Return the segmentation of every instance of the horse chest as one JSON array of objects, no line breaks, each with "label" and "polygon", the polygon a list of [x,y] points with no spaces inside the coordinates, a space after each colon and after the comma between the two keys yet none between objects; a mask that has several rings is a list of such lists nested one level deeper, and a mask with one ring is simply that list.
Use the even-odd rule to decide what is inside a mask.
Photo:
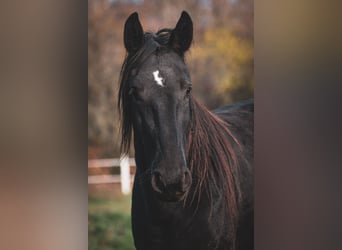
[{"label": "horse chest", "polygon": [[[149,250],[153,249],[166,250],[186,250],[193,249],[202,250],[215,249],[211,246],[213,243],[213,239],[217,237],[219,232],[223,232],[224,225],[219,210],[211,212],[215,215],[208,219],[208,211],[204,209],[197,209],[196,214],[194,208],[183,208],[181,204],[170,204],[162,206],[146,202],[146,196],[141,194],[141,188],[134,193],[138,193],[140,198],[145,197],[142,199],[133,199],[132,219],[133,231],[136,246],[138,250]],[[218,247],[217,249],[227,249],[227,245],[223,248]]]},{"label": "horse chest", "polygon": [[188,249],[205,250],[212,249],[210,247],[212,240],[212,232],[210,232],[208,226],[194,224],[190,226],[186,227],[185,225],[172,222],[168,223],[152,224],[145,225],[144,229],[134,236],[143,240],[139,243],[136,241],[137,249],[142,250],[149,250],[153,249],[164,250],[190,250]]}]

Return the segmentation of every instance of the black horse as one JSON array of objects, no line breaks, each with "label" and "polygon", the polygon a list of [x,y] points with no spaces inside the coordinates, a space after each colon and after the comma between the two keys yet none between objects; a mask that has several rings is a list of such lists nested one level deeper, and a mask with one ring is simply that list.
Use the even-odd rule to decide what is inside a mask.
[{"label": "black horse", "polygon": [[163,29],[155,33],[144,33],[136,12],[132,13],[125,23],[124,34],[124,43],[127,53],[121,72],[118,104],[121,113],[122,127],[122,151],[128,152],[133,133],[137,169],[134,182],[132,204],[132,226],[135,245],[138,250],[170,250],[253,249],[253,123],[254,105],[251,100],[222,108],[212,112],[197,102],[191,94],[192,84],[184,58],[184,54],[191,46],[193,34],[193,25],[189,15],[184,11],[174,29]]}]

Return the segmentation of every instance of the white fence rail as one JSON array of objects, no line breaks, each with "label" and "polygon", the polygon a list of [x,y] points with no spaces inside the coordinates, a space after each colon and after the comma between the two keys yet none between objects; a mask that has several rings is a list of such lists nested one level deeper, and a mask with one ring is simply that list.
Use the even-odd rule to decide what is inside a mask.
[{"label": "white fence rail", "polygon": [[136,166],[134,158],[129,158],[128,156],[124,156],[119,159],[118,158],[108,159],[97,159],[88,161],[88,168],[105,168],[120,167],[120,175],[96,175],[88,176],[88,184],[96,184],[117,183],[121,183],[121,190],[123,194],[129,194],[131,191],[131,183],[133,180],[134,176],[130,174],[130,166]]}]

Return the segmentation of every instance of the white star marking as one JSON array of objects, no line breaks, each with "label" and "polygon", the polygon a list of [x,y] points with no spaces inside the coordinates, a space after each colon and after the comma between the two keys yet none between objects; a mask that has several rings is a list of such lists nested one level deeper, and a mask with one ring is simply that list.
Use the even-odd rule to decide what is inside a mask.
[{"label": "white star marking", "polygon": [[163,82],[163,78],[159,76],[159,70],[153,72],[154,79],[158,85],[162,86],[163,87],[164,87]]}]

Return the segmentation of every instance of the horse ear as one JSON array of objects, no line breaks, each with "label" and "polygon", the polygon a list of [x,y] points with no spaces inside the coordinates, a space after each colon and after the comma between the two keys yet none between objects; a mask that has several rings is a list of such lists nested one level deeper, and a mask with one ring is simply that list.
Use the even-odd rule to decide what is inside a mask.
[{"label": "horse ear", "polygon": [[144,35],[142,26],[139,20],[138,14],[139,13],[135,12],[130,15],[126,21],[124,28],[124,44],[126,49],[128,53],[131,53],[136,51],[143,45],[144,41]]},{"label": "horse ear", "polygon": [[169,45],[173,48],[183,53],[187,51],[190,47],[193,37],[193,24],[191,18],[187,12],[183,11],[180,18],[177,23],[175,28],[172,32],[171,37],[170,35]]}]

